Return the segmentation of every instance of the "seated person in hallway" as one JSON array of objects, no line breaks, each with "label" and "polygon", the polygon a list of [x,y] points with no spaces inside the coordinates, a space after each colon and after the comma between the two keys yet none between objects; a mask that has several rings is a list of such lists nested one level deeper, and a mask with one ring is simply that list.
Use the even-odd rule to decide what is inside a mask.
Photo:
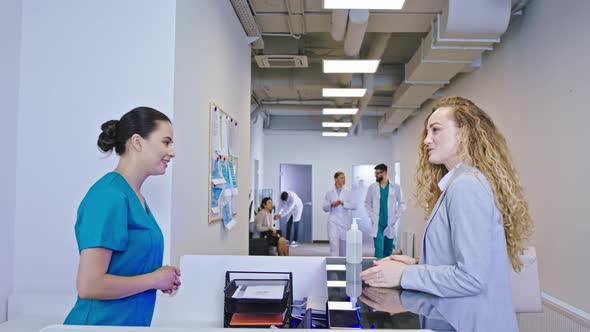
[{"label": "seated person in hallway", "polygon": [[350,210],[355,209],[357,205],[353,202],[353,198],[350,190],[344,187],[346,182],[344,173],[339,171],[335,173],[334,178],[335,183],[333,188],[326,193],[323,204],[323,210],[329,213],[327,223],[329,243],[331,256],[346,256],[346,232],[350,229],[351,219]]},{"label": "seated person in hallway", "polygon": [[519,257],[523,251],[526,240],[530,237],[533,227],[524,193],[516,175],[506,141],[487,114],[469,100],[459,97],[449,97],[440,100],[426,120],[419,149],[419,159],[416,177],[418,202],[429,216],[422,242],[422,257],[418,260],[404,255],[394,255],[375,262],[375,266],[362,272],[362,278],[367,284],[377,287],[398,287],[430,293],[440,297],[474,297],[481,305],[481,314],[493,313],[495,319],[507,321],[510,328],[503,331],[518,331],[512,299],[510,279],[510,267],[519,272],[522,265]]},{"label": "seated person in hallway", "polygon": [[279,212],[275,215],[274,219],[277,220],[283,217],[288,217],[287,226],[287,232],[286,237],[287,241],[291,241],[291,228],[293,224],[294,232],[293,240],[290,244],[290,246],[295,247],[299,244],[297,243],[299,227],[299,222],[301,218],[303,210],[303,204],[300,198],[295,192],[291,191],[285,191],[280,195],[281,201],[281,206]]},{"label": "seated person in hallway", "polygon": [[368,188],[365,200],[365,208],[370,218],[372,228],[371,235],[374,239],[375,257],[379,258],[388,257],[393,253],[395,226],[399,221],[402,213],[406,206],[400,186],[389,181],[388,174],[388,167],[384,164],[378,164],[375,168],[376,183],[371,184]]},{"label": "seated person in hallway", "polygon": [[279,256],[288,256],[289,254],[288,247],[285,238],[281,237],[280,233],[272,225],[272,215],[273,203],[270,197],[262,198],[261,209],[257,214],[255,218],[255,223],[254,227],[253,238],[266,238],[270,246],[277,246]]},{"label": "seated person in hallway", "polygon": [[142,184],[150,176],[164,174],[171,159],[175,157],[173,147],[173,129],[169,118],[157,110],[147,107],[138,107],[125,114],[120,120],[109,120],[102,125],[97,145],[104,152],[109,154],[113,150],[121,157],[115,170],[106,174],[91,187],[78,208],[75,233],[80,255],[76,286],[78,293],[77,301],[63,324],[74,325],[150,326],[155,305],[157,289],[169,294],[180,286],[180,270],[172,266],[162,266],[164,245],[162,233],[141,191]]}]

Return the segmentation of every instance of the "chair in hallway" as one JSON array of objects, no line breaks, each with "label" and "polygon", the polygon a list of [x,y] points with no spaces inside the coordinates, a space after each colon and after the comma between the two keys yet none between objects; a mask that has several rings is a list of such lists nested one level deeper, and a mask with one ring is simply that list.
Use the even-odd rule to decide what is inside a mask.
[{"label": "chair in hallway", "polygon": [[538,265],[536,251],[534,247],[527,247],[521,257],[521,259],[523,266],[520,272],[516,272],[512,270],[511,277],[512,294],[514,306],[517,313],[527,313],[542,312],[542,304],[538,270]]}]

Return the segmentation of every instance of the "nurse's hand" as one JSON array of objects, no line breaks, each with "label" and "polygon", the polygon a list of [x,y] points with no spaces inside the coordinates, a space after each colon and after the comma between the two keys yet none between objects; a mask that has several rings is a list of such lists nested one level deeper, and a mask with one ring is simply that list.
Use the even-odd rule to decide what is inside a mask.
[{"label": "nurse's hand", "polygon": [[178,279],[175,283],[175,284],[172,289],[164,290],[162,290],[163,293],[168,294],[172,294],[178,290],[181,284],[180,279]]},{"label": "nurse's hand", "polygon": [[418,264],[419,260],[416,258],[405,255],[392,255],[387,258],[390,260],[398,261],[407,265],[414,265]]},{"label": "nurse's hand", "polygon": [[153,288],[165,291],[172,290],[176,290],[180,285],[180,271],[177,267],[171,266],[163,266],[152,273],[152,274],[154,284]]},{"label": "nurse's hand", "polygon": [[374,262],[374,266],[362,272],[361,275],[362,280],[371,287],[399,287],[401,283],[401,276],[407,265],[398,261],[390,260],[380,260]]},{"label": "nurse's hand", "polygon": [[275,214],[274,219],[275,220],[277,220],[281,218],[281,215],[279,214]]}]

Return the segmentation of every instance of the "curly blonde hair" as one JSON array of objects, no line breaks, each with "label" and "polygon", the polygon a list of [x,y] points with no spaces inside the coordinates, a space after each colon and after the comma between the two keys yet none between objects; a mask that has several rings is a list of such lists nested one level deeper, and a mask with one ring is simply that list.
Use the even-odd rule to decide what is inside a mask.
[{"label": "curly blonde hair", "polygon": [[[525,243],[533,232],[533,224],[523,190],[519,182],[505,138],[496,127],[489,116],[471,101],[460,97],[447,97],[438,101],[433,108],[431,114],[440,107],[451,107],[453,111],[453,117],[461,133],[459,156],[462,161],[479,169],[486,177],[493,188],[496,206],[502,214],[508,253],[514,271],[520,271],[522,264],[519,257],[524,250]],[[438,184],[444,175],[448,172],[444,165],[434,165],[429,162],[427,148],[424,143],[427,133],[427,125],[430,114],[426,120],[419,145],[419,155],[416,176],[416,196],[418,206],[424,209],[428,217],[441,194]]]}]

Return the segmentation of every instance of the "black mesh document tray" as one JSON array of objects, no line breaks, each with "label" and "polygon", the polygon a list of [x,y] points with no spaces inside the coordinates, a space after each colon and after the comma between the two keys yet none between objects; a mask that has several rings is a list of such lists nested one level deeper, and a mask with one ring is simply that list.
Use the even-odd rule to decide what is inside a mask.
[{"label": "black mesh document tray", "polygon": [[[227,271],[224,293],[225,299],[225,303],[224,307],[226,312],[229,313],[282,313],[292,305],[292,272],[261,272],[239,271]],[[281,298],[254,298],[242,297],[236,298],[234,295],[239,288],[245,292],[248,286],[282,286],[283,289]],[[237,275],[240,274],[248,278],[240,279],[231,279],[231,275]],[[255,278],[256,275],[261,275],[261,278]]]},{"label": "black mesh document tray", "polygon": [[[292,272],[264,272],[242,271],[227,271],[225,279],[224,300],[224,326],[228,327],[228,323],[234,313],[249,314],[283,314],[284,321],[287,325],[290,319],[293,299],[292,285]],[[251,290],[261,290],[258,292]],[[265,291],[270,289],[270,293]],[[251,298],[250,295],[256,295]]]}]

